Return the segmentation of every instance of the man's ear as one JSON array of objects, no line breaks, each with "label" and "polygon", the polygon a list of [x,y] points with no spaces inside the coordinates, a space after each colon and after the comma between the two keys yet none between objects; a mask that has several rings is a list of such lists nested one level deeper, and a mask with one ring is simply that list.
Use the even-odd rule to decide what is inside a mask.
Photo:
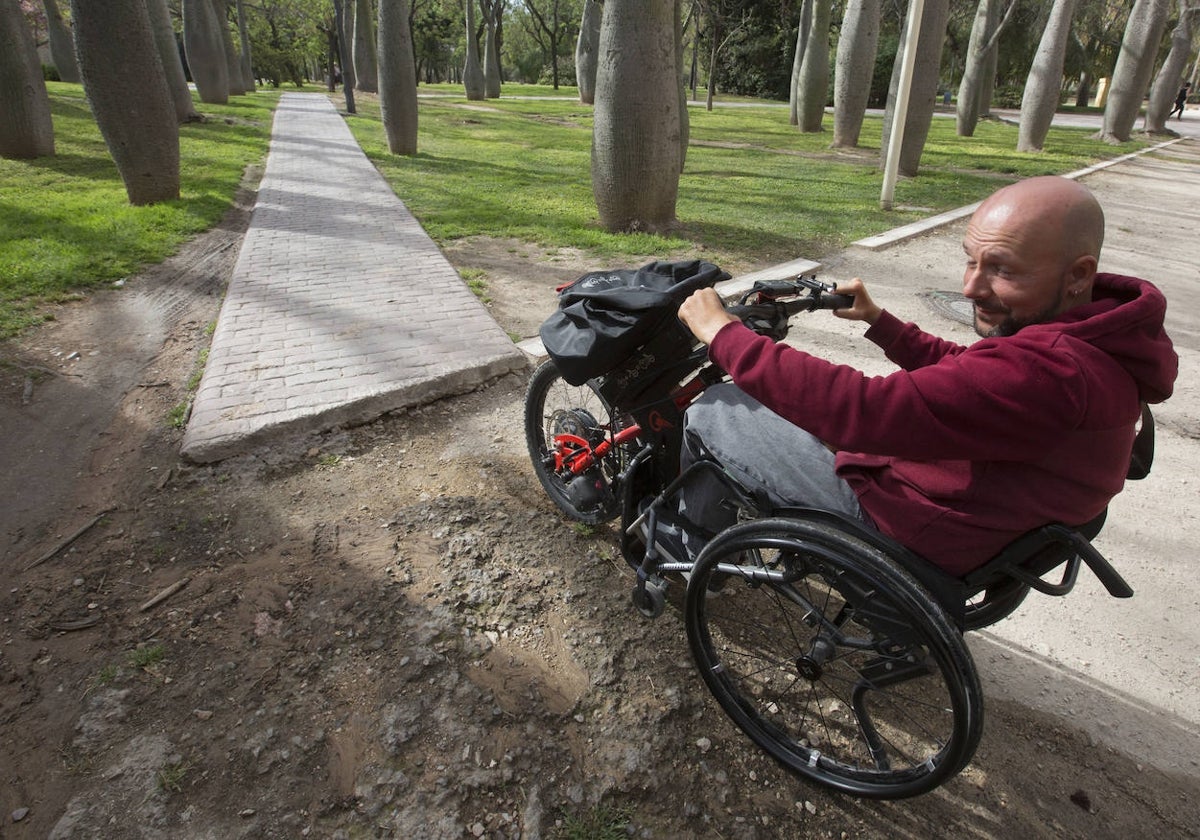
[{"label": "man's ear", "polygon": [[1082,255],[1071,263],[1065,274],[1067,281],[1067,291],[1073,297],[1078,297],[1082,295],[1089,295],[1098,267],[1097,259],[1090,255]]}]

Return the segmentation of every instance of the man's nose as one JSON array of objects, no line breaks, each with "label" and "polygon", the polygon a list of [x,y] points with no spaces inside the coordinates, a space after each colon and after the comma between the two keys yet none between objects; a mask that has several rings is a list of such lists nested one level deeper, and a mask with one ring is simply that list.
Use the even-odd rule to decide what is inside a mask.
[{"label": "man's nose", "polygon": [[981,266],[966,267],[963,280],[963,293],[965,297],[975,300],[986,298],[991,292],[986,280],[985,274]]}]

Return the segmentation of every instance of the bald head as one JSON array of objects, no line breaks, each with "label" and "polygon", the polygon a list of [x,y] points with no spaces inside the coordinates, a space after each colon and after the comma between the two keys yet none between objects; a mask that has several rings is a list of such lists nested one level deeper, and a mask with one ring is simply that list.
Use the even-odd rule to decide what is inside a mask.
[{"label": "bald head", "polygon": [[1031,178],[1003,188],[982,202],[969,222],[963,244],[968,266],[964,276],[964,294],[975,302],[975,330],[986,337],[1011,335],[1025,326],[1057,317],[1061,312],[1090,302],[1104,234],[1104,219],[1100,205],[1089,190],[1076,182],[1056,176]]},{"label": "bald head", "polygon": [[1075,181],[1057,176],[1041,176],[1023,180],[1000,189],[982,202],[975,215],[982,221],[1003,224],[1030,244],[1035,244],[1047,253],[1055,253],[1064,264],[1069,264],[1081,257],[1090,256],[1098,262],[1104,238],[1104,215],[1099,203],[1089,189]]}]

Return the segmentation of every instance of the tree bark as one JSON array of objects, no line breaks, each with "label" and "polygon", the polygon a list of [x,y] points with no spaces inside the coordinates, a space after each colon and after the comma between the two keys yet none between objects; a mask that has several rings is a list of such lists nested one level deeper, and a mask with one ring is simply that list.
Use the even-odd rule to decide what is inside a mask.
[{"label": "tree bark", "polygon": [[[913,177],[918,173],[920,159],[934,114],[941,55],[949,14],[949,0],[926,0],[913,72],[912,86],[897,172],[902,176]],[[899,68],[904,54],[902,48],[897,53],[884,121],[881,148],[881,169],[885,163],[894,114]],[[902,45],[906,37],[902,31],[900,40]]]},{"label": "tree bark", "polygon": [[581,103],[594,104],[599,40],[603,4],[597,0],[585,0],[575,54],[576,70],[576,77]]},{"label": "tree bark", "polygon": [[812,22],[803,55],[797,92],[797,108],[800,131],[812,133],[822,131],[823,116],[828,94],[829,72],[829,36],[832,0],[814,0]]},{"label": "tree bark", "polygon": [[147,10],[157,49],[174,105],[177,121],[181,123],[199,120],[182,65],[166,0],[146,0]]},{"label": "tree bark", "polygon": [[676,68],[678,97],[679,103],[680,133],[679,141],[680,147],[679,169],[681,173],[685,167],[690,137],[690,115],[688,109],[687,91],[683,76],[684,58],[684,27],[683,0],[674,0]]},{"label": "tree bark", "polygon": [[242,73],[244,89],[248,92],[253,92],[256,88],[256,81],[254,76],[250,40],[244,2],[240,0],[236,0],[236,7],[240,46],[240,64]]},{"label": "tree bark", "polygon": [[1022,98],[1017,150],[1023,152],[1041,151],[1060,100],[1063,70],[1071,23],[1077,0],[1055,0],[1028,76]]},{"label": "tree bark", "polygon": [[956,108],[956,129],[959,136],[972,137],[977,125],[984,99],[982,90],[989,77],[988,70],[997,51],[998,37],[1015,5],[1014,0],[1009,0],[1008,11],[1002,21],[999,15],[1000,0],[979,0],[970,36],[963,76],[960,85]]},{"label": "tree bark", "polygon": [[192,78],[202,102],[213,104],[227,104],[229,95],[228,68],[221,34],[211,0],[182,0],[184,42],[188,65]]},{"label": "tree bark", "polygon": [[999,47],[990,51],[982,72],[978,98],[979,102],[978,115],[981,119],[991,115],[991,105],[995,89],[999,55]]},{"label": "tree bark", "polygon": [[666,231],[674,225],[680,169],[679,75],[677,71],[674,0],[606,0],[601,33],[593,130],[592,169],[593,191],[602,225],[609,231]]},{"label": "tree bark", "polygon": [[378,70],[376,50],[376,38],[370,0],[355,0],[353,51],[357,89],[366,92],[376,92],[378,88]]},{"label": "tree bark", "polygon": [[804,52],[810,36],[813,13],[813,5],[816,0],[803,0],[801,7],[797,30],[797,35],[790,81],[789,104],[789,124],[793,126],[799,126],[800,120],[799,92]]},{"label": "tree bark", "polygon": [[1167,17],[1169,0],[1136,0],[1128,21],[1109,90],[1100,137],[1110,143],[1125,142],[1129,140],[1144,96],[1148,90]]},{"label": "tree bark", "polygon": [[148,12],[143,0],[72,0],[77,52],[84,86],[95,119],[125,185],[130,202],[136,206],[179,198],[180,184],[179,135],[175,109],[156,46]]},{"label": "tree bark", "polygon": [[1171,48],[1152,85],[1146,111],[1145,130],[1152,133],[1166,133],[1166,120],[1174,106],[1175,99],[1184,79],[1192,43],[1195,22],[1200,13],[1200,6],[1188,8],[1188,0],[1180,0],[1180,16],[1171,36]]},{"label": "tree bark", "polygon": [[70,29],[63,19],[56,0],[43,0],[46,16],[51,58],[62,82],[80,83],[80,76],[75,54],[74,40]]},{"label": "tree bark", "polygon": [[378,29],[379,87],[382,120],[390,151],[395,154],[414,155],[417,151],[418,106],[415,61],[409,19],[409,0],[380,0]]},{"label": "tree bark", "polygon": [[867,106],[877,51],[880,26],[880,0],[850,0],[845,11],[836,57],[834,88],[834,147],[857,147]]},{"label": "tree bark", "polygon": [[14,0],[0,0],[0,115],[0,157],[26,159],[52,155],[55,151],[54,135],[49,98],[32,34],[27,25],[19,3]]},{"label": "tree bark", "polygon": [[230,96],[240,96],[245,95],[245,88],[243,80],[240,58],[232,39],[228,10],[228,0],[213,0],[214,11],[220,32],[222,49],[225,57],[227,76]]},{"label": "tree bark", "polygon": [[498,18],[501,12],[500,3],[496,0],[483,0],[485,31],[485,45],[483,59],[484,86],[486,98],[499,98],[501,94],[501,69],[499,52],[498,31],[499,23]]},{"label": "tree bark", "polygon": [[333,0],[335,12],[335,25],[337,29],[337,42],[339,61],[342,71],[343,91],[348,114],[356,114],[356,106],[354,97],[355,77],[350,45],[351,41],[350,36],[351,24],[348,18],[346,0]]},{"label": "tree bark", "polygon": [[486,98],[486,90],[483,70],[480,62],[476,34],[476,0],[465,0],[466,20],[466,57],[464,69],[464,84],[467,100],[478,101]]}]

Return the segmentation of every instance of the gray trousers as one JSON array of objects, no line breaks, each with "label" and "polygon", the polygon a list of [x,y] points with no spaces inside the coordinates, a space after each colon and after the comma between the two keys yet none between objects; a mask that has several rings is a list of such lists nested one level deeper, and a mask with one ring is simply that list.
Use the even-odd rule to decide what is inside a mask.
[{"label": "gray trousers", "polygon": [[[835,511],[867,522],[852,488],[834,472],[834,454],[819,439],[771,411],[732,384],[722,383],[709,388],[686,411],[681,465],[684,469],[701,458],[713,459],[756,496],[764,495],[775,507],[800,506]],[[711,472],[698,472],[681,491],[680,511],[692,522],[716,533],[736,523],[736,512],[726,503],[731,494]]]}]

